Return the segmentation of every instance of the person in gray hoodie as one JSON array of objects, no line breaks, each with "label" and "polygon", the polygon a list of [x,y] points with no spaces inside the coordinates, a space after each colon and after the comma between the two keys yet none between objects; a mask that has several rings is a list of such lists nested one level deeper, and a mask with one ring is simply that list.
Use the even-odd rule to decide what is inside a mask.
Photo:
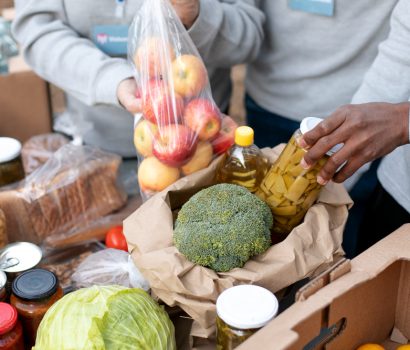
[{"label": "person in gray hoodie", "polygon": [[[71,132],[82,139],[84,143],[94,145],[125,157],[135,157],[136,153],[133,144],[133,114],[140,111],[140,102],[135,96],[137,86],[132,78],[133,73],[126,59],[127,50],[128,28],[143,0],[15,0],[16,16],[13,25],[13,34],[22,47],[25,59],[37,74],[66,91],[66,97],[69,125]],[[230,92],[229,67],[215,67],[207,65],[216,102],[223,111],[228,107]],[[249,12],[246,22],[262,23],[256,18],[264,16],[259,11],[249,7],[243,10]]]},{"label": "person in gray hoodie", "polygon": [[[248,63],[246,83],[246,95],[247,122],[255,131],[255,143],[262,147],[287,142],[304,117],[312,116],[326,118],[339,106],[351,103],[355,94],[363,82],[366,73],[378,54],[378,45],[389,36],[389,23],[393,9],[405,0],[387,0],[383,1],[303,0],[274,1],[270,0],[240,1],[254,6],[263,11],[265,18],[263,26],[264,39],[256,56],[245,61],[246,54],[252,51],[256,31],[243,23],[247,15],[236,6],[237,1],[221,2],[214,0],[178,0],[180,17],[186,19],[186,25],[201,54],[207,62],[223,67],[240,63]],[[371,192],[377,183],[376,172],[379,163],[375,162],[369,172],[367,164],[344,183],[356,204],[350,212],[344,239],[344,247],[349,257],[355,256],[357,231]],[[235,39],[230,38],[232,33],[236,33]]]},{"label": "person in gray hoodie", "polygon": [[[213,66],[228,67],[241,63],[248,63],[246,82],[248,124],[255,129],[255,143],[262,147],[275,145],[288,140],[303,118],[311,116],[324,118],[339,106],[349,103],[360,86],[367,71],[377,56],[378,45],[388,37],[390,16],[398,0],[375,1],[371,0],[350,1],[336,0],[281,0],[233,0],[229,1],[207,0],[173,0],[179,4],[177,10],[205,62]],[[261,10],[265,17],[250,17],[249,6]],[[262,20],[262,34],[260,30],[260,23],[256,20]]]},{"label": "person in gray hoodie", "polygon": [[[363,82],[353,99],[354,104],[340,107],[312,131],[304,135],[304,146],[309,148],[301,166],[310,167],[337,143],[344,143],[343,148],[330,158],[318,176],[318,181],[324,184],[329,181],[343,182],[365,163],[386,155],[378,170],[378,183],[370,201],[359,232],[359,252],[367,248],[405,223],[410,223],[410,101],[410,34],[410,1],[400,1],[392,15],[390,36],[380,46],[379,55],[367,73]],[[376,103],[383,100],[388,103]]]}]

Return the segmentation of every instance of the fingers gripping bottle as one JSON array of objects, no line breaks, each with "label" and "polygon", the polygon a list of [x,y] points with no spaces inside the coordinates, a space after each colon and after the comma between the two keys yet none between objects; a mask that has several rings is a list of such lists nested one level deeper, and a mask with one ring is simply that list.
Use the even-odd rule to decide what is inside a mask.
[{"label": "fingers gripping bottle", "polygon": [[254,143],[254,132],[252,128],[245,126],[241,126],[236,129],[235,134],[235,144],[227,153],[225,161],[221,166],[218,173],[218,182],[236,184],[245,187],[252,193],[256,192],[267,170],[267,161],[263,156],[259,148]]}]

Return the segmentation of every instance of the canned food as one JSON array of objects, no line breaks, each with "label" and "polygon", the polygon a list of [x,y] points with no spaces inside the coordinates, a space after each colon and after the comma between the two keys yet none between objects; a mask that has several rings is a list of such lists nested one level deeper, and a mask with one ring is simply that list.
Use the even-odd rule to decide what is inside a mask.
[{"label": "canned food", "polygon": [[3,302],[7,300],[8,295],[6,289],[7,278],[6,274],[2,271],[0,271],[0,302]]},{"label": "canned food", "polygon": [[25,176],[24,169],[22,163],[21,154],[22,144],[17,140],[12,138],[4,137],[0,137],[0,187],[22,180]]},{"label": "canned food", "polygon": [[17,242],[8,245],[0,250],[0,269],[6,273],[7,277],[7,282],[6,289],[9,294],[11,291],[11,285],[14,279],[21,273],[33,268],[38,265],[42,258],[42,253],[41,249],[37,245],[27,242]]}]

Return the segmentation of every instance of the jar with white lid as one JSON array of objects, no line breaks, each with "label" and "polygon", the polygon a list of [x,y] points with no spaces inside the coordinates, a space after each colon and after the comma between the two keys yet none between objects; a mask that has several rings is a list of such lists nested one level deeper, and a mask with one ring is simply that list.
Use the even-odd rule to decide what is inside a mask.
[{"label": "jar with white lid", "polygon": [[218,297],[216,306],[217,310],[217,350],[228,350],[233,349],[238,346],[272,320],[276,315],[278,311],[278,301],[274,294],[264,288],[253,285],[241,285],[227,289]]},{"label": "jar with white lid", "polygon": [[17,140],[12,138],[4,137],[0,137],[0,187],[22,180],[25,176],[21,158],[21,151],[22,147],[21,143]]},{"label": "jar with white lid", "polygon": [[295,227],[301,223],[309,208],[316,202],[323,186],[317,182],[317,175],[326,163],[329,157],[342,147],[341,143],[335,146],[317,162],[314,166],[309,169],[303,169],[300,163],[307,151],[300,146],[299,142],[303,135],[317,126],[323,119],[310,117],[303,119],[300,125],[300,129],[296,130],[277,160],[271,167],[262,181],[259,190],[255,194],[267,203],[271,209],[274,219],[274,223],[273,232],[281,236],[285,236],[291,232]]}]

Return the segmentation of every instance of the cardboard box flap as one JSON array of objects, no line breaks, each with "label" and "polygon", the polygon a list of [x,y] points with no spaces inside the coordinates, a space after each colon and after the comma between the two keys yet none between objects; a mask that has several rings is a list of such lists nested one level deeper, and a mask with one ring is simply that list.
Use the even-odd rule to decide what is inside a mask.
[{"label": "cardboard box flap", "polygon": [[[410,262],[402,263],[402,267],[400,279],[400,287],[398,293],[398,298],[396,306],[396,320],[395,318],[396,333],[392,333],[392,341],[393,340],[402,343],[406,340],[403,339],[410,339]],[[400,331],[401,337],[398,336]],[[394,334],[396,339],[393,339]]]},{"label": "cardboard box flap", "polygon": [[301,301],[305,300],[322,288],[326,285],[334,281],[345,274],[351,271],[351,267],[350,260],[342,258],[332,266],[312,280],[298,291],[295,298],[295,301]]}]

